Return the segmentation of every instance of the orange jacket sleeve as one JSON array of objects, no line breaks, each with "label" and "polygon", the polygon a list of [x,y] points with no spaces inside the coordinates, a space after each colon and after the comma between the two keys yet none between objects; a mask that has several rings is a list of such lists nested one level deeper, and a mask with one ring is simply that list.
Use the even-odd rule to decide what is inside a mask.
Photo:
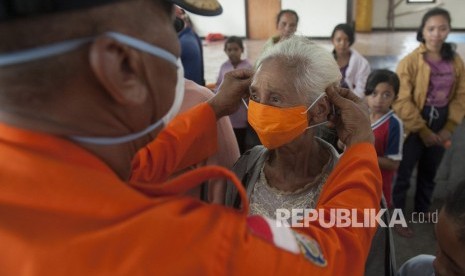
[{"label": "orange jacket sleeve", "polygon": [[[380,208],[382,189],[382,179],[377,160],[377,155],[372,144],[359,144],[352,147],[344,153],[335,169],[324,186],[317,205],[317,209],[324,209],[327,215],[331,209],[341,208],[357,212],[357,219],[352,212],[350,217],[353,221],[357,220],[359,223],[364,221],[364,210],[373,210],[377,212]],[[365,263],[370,249],[371,241],[376,231],[377,225],[370,227],[325,228],[316,223],[307,233],[318,241],[328,262],[328,271],[325,271],[325,275],[343,275],[350,271],[352,275],[364,275]]]},{"label": "orange jacket sleeve", "polygon": [[197,163],[205,159],[216,152],[218,143],[217,138],[216,117],[210,106],[206,103],[202,103],[191,109],[177,116],[169,123],[167,127],[160,132],[156,139],[138,152],[132,163],[132,172],[130,182],[142,182],[159,183],[164,181],[175,172]]}]

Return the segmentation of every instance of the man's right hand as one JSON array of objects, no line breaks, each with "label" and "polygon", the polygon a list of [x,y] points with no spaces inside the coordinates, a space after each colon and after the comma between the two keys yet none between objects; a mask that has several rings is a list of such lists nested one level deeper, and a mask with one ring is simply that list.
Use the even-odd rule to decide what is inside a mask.
[{"label": "man's right hand", "polygon": [[229,115],[235,112],[242,103],[242,98],[248,98],[251,81],[254,72],[252,70],[244,69],[238,69],[225,74],[224,79],[217,93],[213,98],[208,101],[215,113],[218,119],[224,116]]},{"label": "man's right hand", "polygon": [[329,87],[325,90],[331,103],[333,103],[338,111],[336,115],[330,118],[330,122],[335,126],[340,140],[348,147],[355,144],[365,142],[374,143],[374,136],[371,128],[371,124],[368,111],[368,108],[365,102],[349,90],[348,89],[333,87]]}]

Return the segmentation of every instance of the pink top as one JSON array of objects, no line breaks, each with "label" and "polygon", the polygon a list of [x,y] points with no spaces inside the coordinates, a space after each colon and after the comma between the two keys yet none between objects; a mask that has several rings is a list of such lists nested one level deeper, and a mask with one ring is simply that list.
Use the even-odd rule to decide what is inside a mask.
[{"label": "pink top", "polygon": [[429,106],[440,107],[444,107],[448,105],[448,98],[452,88],[454,81],[454,73],[452,63],[452,61],[432,61],[425,58],[425,60],[429,65],[431,70],[430,77],[427,94],[426,105]]},{"label": "pink top", "polygon": [[[223,80],[224,76],[227,72],[232,71],[236,69],[253,69],[252,65],[250,64],[248,60],[244,59],[238,64],[235,69],[230,60],[228,60],[222,64],[219,73],[216,85],[215,93],[220,86]],[[240,105],[239,109],[233,114],[229,116],[232,124],[233,128],[247,128],[247,110],[244,105]]]}]

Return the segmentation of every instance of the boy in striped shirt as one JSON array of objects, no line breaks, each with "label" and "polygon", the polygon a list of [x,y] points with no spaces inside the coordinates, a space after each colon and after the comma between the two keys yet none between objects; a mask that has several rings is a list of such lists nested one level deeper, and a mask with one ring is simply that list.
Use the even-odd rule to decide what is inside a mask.
[{"label": "boy in striped shirt", "polygon": [[395,72],[384,69],[375,70],[368,76],[365,93],[370,112],[370,117],[372,129],[375,136],[375,147],[378,157],[379,166],[381,170],[383,182],[383,192],[389,208],[392,207],[392,198],[391,200],[393,178],[398,168],[402,156],[403,134],[403,126],[402,122],[394,113],[391,107],[399,91],[399,79]]}]

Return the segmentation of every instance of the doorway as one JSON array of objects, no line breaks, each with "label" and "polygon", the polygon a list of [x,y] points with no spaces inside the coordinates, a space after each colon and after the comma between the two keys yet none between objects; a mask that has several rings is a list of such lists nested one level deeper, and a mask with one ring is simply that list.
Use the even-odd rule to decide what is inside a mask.
[{"label": "doorway", "polygon": [[266,39],[275,34],[276,32],[276,17],[281,9],[281,0],[246,0],[247,26],[247,37],[250,39]]}]

